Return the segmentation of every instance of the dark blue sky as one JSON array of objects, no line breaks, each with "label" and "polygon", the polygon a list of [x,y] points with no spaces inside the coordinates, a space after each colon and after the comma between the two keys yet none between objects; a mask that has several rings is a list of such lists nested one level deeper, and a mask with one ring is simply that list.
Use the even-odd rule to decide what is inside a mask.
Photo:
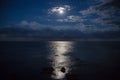
[{"label": "dark blue sky", "polygon": [[[55,37],[58,38],[69,38],[67,37],[76,38],[80,38],[85,36],[85,38],[113,38],[117,39],[119,38],[120,24],[120,13],[119,4],[120,6],[119,0],[1,0],[0,3],[0,17],[1,15],[0,22],[0,37],[5,39],[9,37],[9,38],[24,37],[28,37],[28,36],[32,38],[36,36],[40,38],[46,37],[47,38]],[[74,33],[75,31],[75,35]]]},{"label": "dark blue sky", "polygon": [[[45,1],[37,0],[13,0],[9,1],[10,0],[2,2],[1,8],[2,10],[0,12],[2,12],[2,21],[4,21],[5,25],[8,21],[8,23],[13,23],[18,21],[18,22],[23,20],[27,20],[31,21],[35,20],[33,19],[37,17],[46,18],[43,20],[46,20],[48,15],[48,9],[54,7],[68,5],[72,7],[73,9],[70,13],[65,16],[67,16],[71,14],[72,15],[76,14],[78,15],[80,14],[76,11],[80,11],[81,9],[85,9],[91,5],[85,0],[80,0],[82,1],[78,0],[74,1],[75,0],[51,0],[53,1],[49,0],[43,0]],[[44,21],[39,19],[40,20],[35,19],[38,21]],[[55,16],[56,18],[59,16]],[[59,18],[62,17],[61,15]],[[52,16],[51,18],[53,18]],[[7,21],[6,20],[7,18]]]}]

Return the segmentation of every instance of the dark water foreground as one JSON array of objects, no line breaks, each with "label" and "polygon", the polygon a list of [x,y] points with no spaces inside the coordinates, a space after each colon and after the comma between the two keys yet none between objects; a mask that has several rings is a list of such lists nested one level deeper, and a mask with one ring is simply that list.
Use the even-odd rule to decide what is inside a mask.
[{"label": "dark water foreground", "polygon": [[79,42],[71,41],[41,41],[39,42],[0,42],[0,72],[2,77],[0,77],[1,78],[0,80],[120,80],[120,42],[118,41],[77,41]]}]

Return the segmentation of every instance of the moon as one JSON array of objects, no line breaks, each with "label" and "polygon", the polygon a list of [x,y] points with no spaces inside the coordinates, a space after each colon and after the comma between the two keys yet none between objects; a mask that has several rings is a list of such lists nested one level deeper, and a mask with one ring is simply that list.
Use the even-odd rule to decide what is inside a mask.
[{"label": "moon", "polygon": [[51,10],[51,12],[57,14],[62,15],[66,13],[67,11],[68,10],[64,7],[53,7]]},{"label": "moon", "polygon": [[58,6],[50,8],[48,11],[48,13],[52,14],[63,15],[67,13],[67,12],[71,10],[71,6],[67,5],[61,5],[63,6]]},{"label": "moon", "polygon": [[65,13],[66,9],[64,7],[60,7],[57,9],[57,13],[61,15]]}]

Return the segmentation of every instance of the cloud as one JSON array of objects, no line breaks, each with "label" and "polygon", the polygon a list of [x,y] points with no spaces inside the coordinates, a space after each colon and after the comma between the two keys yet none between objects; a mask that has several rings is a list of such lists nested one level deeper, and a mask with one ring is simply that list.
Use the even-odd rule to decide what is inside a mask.
[{"label": "cloud", "polygon": [[30,24],[26,21],[21,21],[20,25],[23,26],[28,26]]},{"label": "cloud", "polygon": [[97,12],[95,8],[96,7],[91,6],[93,7],[89,7],[88,9],[80,11],[79,14],[80,12],[83,16],[84,15],[88,16]]},{"label": "cloud", "polygon": [[108,26],[106,27],[102,26],[90,25],[86,25],[82,23],[81,23],[77,25],[76,24],[76,29],[84,33],[97,33],[95,32],[99,33],[103,33],[113,31],[119,31],[120,29],[119,27],[114,27]]},{"label": "cloud", "polygon": [[62,19],[58,19],[55,21],[62,22],[73,22],[71,23],[76,22],[81,22],[85,19],[83,19],[79,16],[72,15],[68,16],[67,17],[67,18]]},{"label": "cloud", "polygon": [[[115,26],[120,26],[118,23],[120,23],[120,17],[118,15],[120,12],[120,8],[119,10],[118,5],[119,3],[120,5],[120,3],[117,2],[119,1],[117,0],[94,0],[99,3],[99,4],[92,6],[91,6],[88,8],[79,12],[82,16],[85,16],[83,17],[87,19],[91,22],[94,23],[98,23],[102,25],[106,25],[107,27],[107,25],[110,26],[110,25]],[[87,17],[92,16],[93,16],[96,15],[98,16],[94,19],[92,18],[90,19]]]},{"label": "cloud", "polygon": [[[101,36],[107,38],[107,37],[112,38],[111,35],[114,37],[114,36],[118,36],[115,38],[118,38],[120,33],[116,33],[120,31],[120,28],[118,27],[113,27],[109,26],[105,27],[93,25],[87,25],[83,23],[79,23],[79,24],[72,26],[74,25],[58,25],[54,26],[50,25],[44,25],[35,21],[27,22],[29,21],[21,21],[21,22],[15,25],[12,25],[8,27],[7,26],[2,28],[0,28],[0,40],[19,40],[17,41],[22,40],[32,40],[49,39],[62,39],[67,38],[65,39],[69,38],[76,39],[93,38],[91,39],[95,38],[99,38],[102,39]],[[112,32],[112,34],[108,34],[110,33]]]},{"label": "cloud", "polygon": [[40,30],[44,28],[47,28],[48,26],[49,25],[44,25],[39,23],[35,21],[33,21],[29,22],[24,20],[25,21],[21,21],[20,23],[14,25],[14,26],[18,26],[25,29],[29,29],[36,30]]},{"label": "cloud", "polygon": [[100,11],[99,7],[100,9],[103,5],[107,5],[107,4],[112,2],[114,0],[92,0],[95,4],[96,2],[96,5],[92,5],[88,8],[79,12],[80,13],[83,15],[88,15],[92,14],[97,13],[99,14],[100,12],[98,11]]},{"label": "cloud", "polygon": [[93,0],[96,1],[98,3],[100,3],[100,5],[103,5],[107,3],[112,2],[112,0]]},{"label": "cloud", "polygon": [[100,5],[102,9],[111,8],[109,7],[114,7],[119,9],[120,5],[119,0],[99,0],[102,1],[102,4]]},{"label": "cloud", "polygon": [[[44,25],[35,21],[33,21],[29,22],[24,20],[25,21],[21,21],[20,23],[13,25],[10,26],[5,28],[6,27],[2,27],[5,29],[0,29],[1,32],[4,33],[6,33],[7,29],[6,31],[7,28],[10,29],[10,33],[13,28],[13,32],[12,33],[19,31],[17,30],[22,30],[21,32],[25,30],[27,30],[29,33],[29,29],[31,32],[35,32],[35,34],[35,35],[44,35],[49,33],[49,36],[51,33],[54,37],[54,34],[52,34],[53,32],[57,33],[57,31],[61,31],[59,32],[64,31],[66,33],[72,30],[73,32],[76,31],[74,32],[78,31],[82,33],[97,33],[95,32],[100,33],[102,33],[112,31],[120,31],[120,28],[116,26],[117,27],[113,26],[115,27],[110,26],[110,25],[106,27],[104,26],[96,26],[95,24],[91,24],[79,23],[75,25],[58,25],[54,26],[50,25]],[[77,19],[75,18],[80,18],[75,16],[74,15],[75,20],[74,21],[73,16],[69,16],[68,18],[73,19],[72,23],[73,22],[75,21],[75,23]],[[31,35],[34,34],[34,33],[30,33],[27,35]],[[42,33],[38,34],[40,33],[38,32],[42,32],[41,31],[45,33],[40,34]],[[66,22],[72,22],[70,21],[72,20],[68,21]],[[49,32],[50,30],[50,34]],[[25,31],[24,33],[26,33]],[[3,35],[5,34],[1,34]],[[15,30],[17,31],[14,31]]]},{"label": "cloud", "polygon": [[52,7],[52,8],[48,10],[48,13],[52,14],[59,13],[67,12],[71,10],[71,7],[68,5],[64,5],[62,6]]},{"label": "cloud", "polygon": [[[18,28],[29,30],[29,29],[35,31],[42,31],[40,30],[44,31],[49,30],[59,31],[63,30],[67,32],[67,31],[72,30],[77,30],[83,33],[91,33],[98,32],[103,33],[101,32],[115,31],[119,31],[120,29],[119,27],[115,26],[114,27],[110,26],[105,27],[103,26],[97,26],[93,24],[94,25],[90,24],[92,25],[88,25],[83,23],[79,23],[75,25],[55,25],[57,26],[49,25],[44,25],[35,21],[30,22],[26,21],[21,21],[21,22],[15,25],[11,25],[11,27],[9,25],[9,28],[17,28],[20,29]],[[74,17],[73,16],[69,16],[70,19],[72,19],[74,20],[72,22],[76,21],[76,19],[75,20],[71,17]],[[71,20],[70,21],[68,20],[67,22],[71,22]],[[75,18],[77,18],[79,17],[75,17],[74,15]]]}]

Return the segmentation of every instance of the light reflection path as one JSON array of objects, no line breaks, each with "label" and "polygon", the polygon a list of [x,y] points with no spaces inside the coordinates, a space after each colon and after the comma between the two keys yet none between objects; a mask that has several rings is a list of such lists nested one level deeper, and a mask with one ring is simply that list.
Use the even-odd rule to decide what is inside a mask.
[{"label": "light reflection path", "polygon": [[67,41],[53,41],[49,42],[50,46],[49,45],[51,53],[50,55],[50,59],[52,60],[52,66],[54,70],[52,76],[52,78],[57,79],[61,79],[65,78],[65,75],[70,71],[70,67],[72,63],[71,64],[70,56],[69,56],[65,54],[69,54],[68,53],[73,51],[73,42]]}]

